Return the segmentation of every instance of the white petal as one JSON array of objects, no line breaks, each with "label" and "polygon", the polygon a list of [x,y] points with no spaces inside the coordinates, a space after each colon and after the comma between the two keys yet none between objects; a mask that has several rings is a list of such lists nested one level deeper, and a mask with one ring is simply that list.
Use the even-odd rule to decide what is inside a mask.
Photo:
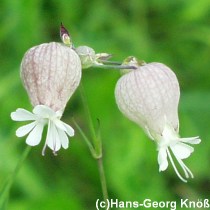
[{"label": "white petal", "polygon": [[44,118],[48,118],[51,117],[56,116],[56,114],[52,109],[47,106],[43,105],[38,105],[34,107],[33,112],[35,114]]},{"label": "white petal", "polygon": [[52,149],[50,145],[53,145],[53,134],[52,125],[50,124],[52,124],[50,120],[48,123],[48,127],[46,141],[46,143],[52,150],[53,146]]},{"label": "white petal", "polygon": [[55,119],[54,122],[57,127],[62,130],[66,132],[70,137],[74,136],[74,129],[72,127],[58,119]]},{"label": "white petal", "polygon": [[167,153],[165,148],[160,148],[158,153],[158,157],[159,171],[163,171],[167,169],[168,166]]},{"label": "white petal", "polygon": [[70,137],[74,136],[74,129],[70,126],[67,124],[63,122],[63,124],[65,127],[66,128],[66,132]]},{"label": "white petal", "polygon": [[51,121],[49,121],[49,125],[48,125],[49,127],[47,135],[47,144],[51,150],[55,151],[54,152],[59,150],[61,148],[61,144],[57,130],[57,129],[53,122]]},{"label": "white petal", "polygon": [[37,122],[35,122],[37,121],[33,122],[29,124],[22,126],[16,130],[16,136],[18,137],[22,137],[29,133],[35,126]]},{"label": "white petal", "polygon": [[57,129],[59,137],[61,144],[64,149],[67,149],[69,145],[69,141],[67,136],[65,132],[63,130]]},{"label": "white petal", "polygon": [[39,144],[41,140],[43,130],[44,126],[44,124],[42,123],[38,123],[30,133],[27,138],[26,141],[27,144],[31,146],[34,146]]},{"label": "white petal", "polygon": [[190,155],[194,150],[194,148],[186,144],[180,142],[172,146],[170,146],[170,147],[174,155],[179,159],[184,159],[189,157]]},{"label": "white petal", "polygon": [[183,138],[181,138],[181,141],[186,143],[193,144],[199,144],[201,142],[201,138],[200,140],[199,136],[195,137]]},{"label": "white petal", "polygon": [[11,113],[11,116],[12,120],[17,121],[25,121],[36,120],[36,116],[32,113],[24,109],[20,108],[19,107],[16,111]]},{"label": "white petal", "polygon": [[56,126],[57,127],[62,130],[65,131],[66,131],[66,128],[64,124],[61,120],[57,119],[54,119],[53,121]]}]

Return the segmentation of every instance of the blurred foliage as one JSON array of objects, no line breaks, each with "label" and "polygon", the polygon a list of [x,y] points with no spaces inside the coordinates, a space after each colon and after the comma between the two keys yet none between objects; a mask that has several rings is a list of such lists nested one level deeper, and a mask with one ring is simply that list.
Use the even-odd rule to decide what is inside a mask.
[{"label": "blurred foliage", "polygon": [[[146,198],[157,200],[178,200],[183,197],[192,200],[210,198],[210,172],[209,168],[210,158],[210,134],[209,130],[210,114],[210,73],[209,69],[210,61],[210,2],[206,0],[193,0],[189,1],[175,0],[170,1],[166,0],[109,0],[103,1],[89,0],[1,0],[0,17],[0,66],[1,70],[0,85],[1,114],[0,121],[0,185],[13,170],[25,147],[24,138],[18,140],[15,136],[15,130],[19,124],[11,121],[10,113],[19,107],[31,109],[31,105],[19,78],[19,68],[22,56],[28,48],[46,42],[59,41],[59,27],[61,20],[69,30],[75,46],[86,45],[93,47],[97,52],[107,52],[113,54],[115,60],[121,61],[130,54],[148,62],[157,61],[162,62],[171,67],[177,75],[181,86],[180,115],[180,135],[187,136],[201,135],[202,143],[195,148],[195,153],[186,161],[196,177],[187,184],[181,182],[176,176],[171,166],[166,172],[158,173],[156,145],[150,141],[139,127],[122,116],[115,103],[114,94],[114,89],[116,82],[120,75],[116,70],[89,69],[83,72],[82,82],[85,89],[91,113],[97,126],[97,119],[100,119],[104,154],[104,163],[110,198],[122,200],[141,201]],[[54,157],[49,150],[43,158],[41,154],[42,145],[33,148],[16,179],[11,191],[9,203],[9,210],[20,210],[72,209],[76,210],[95,209],[95,202],[98,198],[102,199],[100,184],[97,166],[78,132],[75,137],[71,139],[70,149],[59,151],[59,155]],[[63,120],[71,124],[72,114],[84,130],[88,133],[88,128],[81,102],[79,89],[71,99],[66,109]]]}]

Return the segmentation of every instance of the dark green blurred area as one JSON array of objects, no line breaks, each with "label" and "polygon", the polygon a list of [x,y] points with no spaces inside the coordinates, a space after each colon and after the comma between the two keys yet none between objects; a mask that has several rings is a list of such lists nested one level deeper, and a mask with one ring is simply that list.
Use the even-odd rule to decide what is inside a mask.
[{"label": "dark green blurred area", "polygon": [[[193,0],[189,1],[173,0],[108,0],[104,1],[92,0],[63,0],[59,1],[51,0],[2,0],[0,4],[0,67],[1,71],[0,84],[0,101],[1,105],[0,130],[0,187],[6,178],[13,170],[25,147],[25,138],[19,139],[15,136],[15,130],[21,125],[10,120],[10,113],[19,107],[32,109],[25,90],[22,86],[19,76],[19,68],[22,57],[26,50],[33,46],[46,42],[59,41],[59,28],[61,20],[69,30],[75,46],[84,45],[90,46],[98,52],[107,52],[113,54],[113,59],[120,61],[129,55],[133,55],[147,62],[159,61],[172,68],[179,79],[181,90],[181,97],[179,110],[180,122],[180,136],[187,137],[199,135],[203,142],[195,147],[195,151],[191,157],[184,161],[194,173],[195,178],[186,184],[181,182],[176,175],[171,166],[164,172],[159,173],[158,168],[156,147],[155,143],[148,139],[141,129],[122,115],[117,108],[114,97],[114,87],[120,75],[116,70],[89,69],[84,71],[82,81],[92,116],[97,128],[97,119],[100,119],[104,156],[104,164],[110,198],[128,201],[143,201],[146,197],[155,200],[178,200],[183,197],[191,200],[204,199],[210,197],[210,103],[210,0]],[[95,209],[95,201],[102,198],[99,176],[96,162],[91,156],[78,131],[76,131],[75,137],[71,139],[69,150],[60,150],[58,156],[54,156],[49,149],[45,156],[41,156],[41,151],[44,143],[32,149],[12,187],[8,210],[36,210],[57,209],[90,210]],[[69,102],[62,120],[72,125],[72,114],[84,130],[89,134],[87,121],[85,117],[79,90],[77,91]]]}]

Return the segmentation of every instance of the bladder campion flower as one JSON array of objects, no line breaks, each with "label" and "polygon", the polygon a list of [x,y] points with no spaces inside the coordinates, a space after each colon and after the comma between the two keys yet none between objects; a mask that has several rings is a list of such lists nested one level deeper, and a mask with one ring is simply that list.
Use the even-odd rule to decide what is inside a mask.
[{"label": "bladder campion flower", "polygon": [[149,137],[157,143],[158,157],[159,171],[163,171],[167,169],[168,165],[168,157],[177,175],[182,181],[187,182],[186,179],[181,176],[176,167],[173,159],[172,154],[183,170],[186,178],[193,177],[192,173],[182,160],[188,158],[194,150],[194,148],[188,144],[199,144],[201,140],[197,137],[181,138],[179,136],[178,106],[180,95],[180,88],[175,74],[170,68],[163,64],[154,62],[148,64],[144,63],[135,70],[131,70],[119,79],[116,85],[115,92],[116,102],[121,112],[131,120],[135,122],[141,127],[142,127]]},{"label": "bladder campion flower", "polygon": [[68,101],[80,83],[81,75],[81,62],[79,56],[71,48],[59,43],[52,42],[43,44],[33,47],[26,52],[21,63],[21,77],[24,86],[29,96],[31,102],[34,107],[33,113],[21,108],[17,109],[16,111],[11,113],[11,118],[16,121],[34,121],[17,129],[16,134],[19,137],[29,134],[25,142],[32,147],[40,143],[44,126],[48,125],[47,135],[42,154],[44,155],[46,146],[53,150],[54,154],[62,147],[66,149],[68,146],[68,136],[73,136],[74,132],[73,128],[60,120]]}]

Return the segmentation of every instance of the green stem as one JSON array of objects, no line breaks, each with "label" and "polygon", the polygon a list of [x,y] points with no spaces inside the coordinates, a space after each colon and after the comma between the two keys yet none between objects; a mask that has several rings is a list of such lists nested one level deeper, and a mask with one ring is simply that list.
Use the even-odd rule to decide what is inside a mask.
[{"label": "green stem", "polygon": [[100,156],[101,150],[100,145],[101,145],[99,138],[97,138],[94,127],[92,118],[91,117],[88,105],[86,104],[88,104],[86,99],[84,89],[82,84],[80,84],[80,91],[83,105],[84,109],[88,122],[89,127],[92,137],[94,148],[97,156]]},{"label": "green stem", "polygon": [[73,122],[83,138],[89,149],[91,153],[94,158],[98,158],[96,153],[91,143],[91,142],[85,134],[77,123],[73,117]]},{"label": "green stem", "polygon": [[98,157],[91,143],[88,138],[77,123],[73,118],[73,122],[83,138],[87,145],[90,150],[91,153],[94,158],[95,159],[97,160],[99,173],[100,179],[102,190],[103,198],[106,203],[108,198],[108,193],[107,188],[105,174],[103,164],[102,156],[102,152]]},{"label": "green stem", "polygon": [[86,115],[86,116],[88,120],[89,127],[91,131],[93,141],[93,145],[89,140],[77,123],[76,123],[74,119],[74,123],[75,125],[79,131],[81,135],[84,139],[89,148],[91,153],[93,156],[97,161],[100,179],[102,189],[103,197],[104,201],[107,202],[108,198],[108,192],[107,190],[106,179],[103,165],[102,154],[102,143],[100,133],[100,122],[99,125],[97,132],[95,132],[95,131],[92,119],[90,113],[87,101],[85,95],[84,90],[82,84],[80,90],[80,91],[83,104]]},{"label": "green stem", "polygon": [[101,186],[102,188],[103,198],[106,203],[108,199],[108,194],[106,180],[104,170],[102,157],[98,159],[97,158],[99,172],[100,176]]},{"label": "green stem", "polygon": [[106,69],[111,69],[124,70],[122,69],[128,70],[130,69],[133,70],[138,68],[136,66],[122,65],[105,65],[95,64],[91,67],[94,67]]},{"label": "green stem", "polygon": [[97,61],[100,63],[112,65],[122,65],[122,62],[114,61],[104,60],[98,59]]},{"label": "green stem", "polygon": [[0,194],[0,209],[4,209],[3,206],[5,207],[6,205],[5,203],[8,201],[9,193],[11,187],[17,175],[20,170],[21,166],[22,166],[24,161],[29,153],[29,152],[31,148],[30,146],[27,146],[24,151],[15,168],[11,175],[9,176],[2,188]]}]

